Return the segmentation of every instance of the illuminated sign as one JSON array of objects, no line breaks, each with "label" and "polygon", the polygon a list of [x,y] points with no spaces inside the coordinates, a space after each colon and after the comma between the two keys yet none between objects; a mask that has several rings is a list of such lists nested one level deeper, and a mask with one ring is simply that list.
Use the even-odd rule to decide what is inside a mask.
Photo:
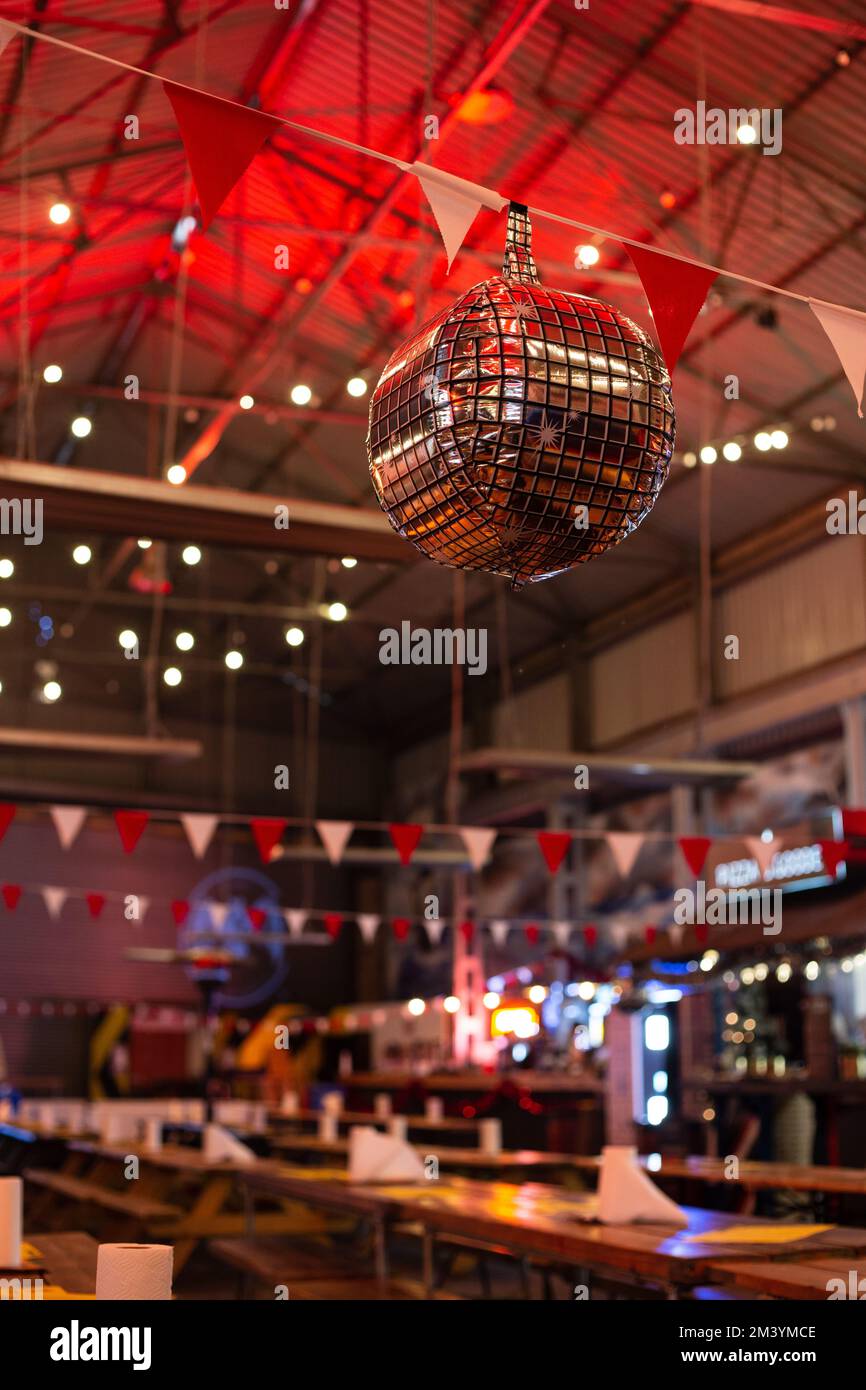
[{"label": "illuminated sign", "polygon": [[720,888],[739,889],[764,884],[777,884],[783,891],[817,886],[835,881],[835,875],[829,872],[824,863],[820,844],[814,843],[776,851],[762,876],[759,864],[754,857],[746,857],[716,864],[713,870],[715,885]]},{"label": "illuminated sign", "polygon": [[539,1016],[535,1009],[527,1005],[503,1006],[493,1011],[490,1018],[491,1036],[513,1035],[518,1038],[530,1038],[539,1034]]}]

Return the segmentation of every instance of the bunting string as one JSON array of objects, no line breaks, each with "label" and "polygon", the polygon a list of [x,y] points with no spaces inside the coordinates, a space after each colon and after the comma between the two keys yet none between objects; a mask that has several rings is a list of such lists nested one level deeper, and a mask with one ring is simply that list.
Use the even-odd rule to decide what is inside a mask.
[{"label": "bunting string", "polygon": [[[10,20],[1,19],[0,34],[17,33],[162,84],[173,109],[193,173],[205,229],[270,132],[282,128],[387,164],[419,180],[430,202],[445,245],[449,268],[479,208],[501,209],[508,200],[504,195],[419,161],[409,163],[384,152],[272,113],[259,111],[227,97],[217,96],[190,84],[163,78],[151,71]],[[866,312],[818,298],[690,257],[533,205],[528,210],[533,216],[622,244],[631,255],[653,310],[665,358],[671,372],[708,286],[719,276],[806,304],[821,322],[854,392],[858,413],[862,415],[863,377],[866,372]],[[663,269],[666,260],[689,267],[688,304],[677,304],[678,325],[669,321],[674,315],[666,283],[671,284],[671,274]],[[207,164],[207,148],[219,151],[222,168]],[[656,300],[657,280],[661,282],[661,300]],[[220,139],[215,141],[212,125],[219,127]],[[205,116],[209,110],[213,119],[210,129]]]}]

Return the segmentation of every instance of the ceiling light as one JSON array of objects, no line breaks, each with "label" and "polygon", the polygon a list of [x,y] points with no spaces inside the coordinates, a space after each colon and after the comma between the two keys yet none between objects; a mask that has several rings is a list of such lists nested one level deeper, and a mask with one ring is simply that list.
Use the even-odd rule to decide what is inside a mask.
[{"label": "ceiling light", "polygon": [[713,464],[717,459],[717,452],[714,447],[709,445],[701,447],[700,454],[700,459],[705,464]]},{"label": "ceiling light", "polygon": [[829,415],[824,417],[824,421],[823,422],[825,430],[832,431],[836,429],[836,422],[835,417]]},{"label": "ceiling light", "polygon": [[49,680],[43,687],[42,694],[44,699],[49,702],[55,702],[62,696],[62,688],[57,680]]},{"label": "ceiling light", "polygon": [[241,652],[233,649],[226,653],[224,660],[228,669],[233,670],[237,670],[241,668],[243,664],[243,656]]},{"label": "ceiling light", "polygon": [[152,547],[152,540],[148,538],[138,538],[137,544],[140,549],[146,550]]},{"label": "ceiling light", "polygon": [[118,642],[122,649],[129,650],[137,646],[138,640],[137,634],[132,629],[123,629],[118,636]]},{"label": "ceiling light", "polygon": [[483,995],[482,1002],[485,1008],[491,1011],[499,1007],[501,999],[501,995],[493,991],[489,991]]},{"label": "ceiling light", "polygon": [[297,384],[291,389],[290,398],[295,405],[302,406],[308,405],[312,398],[312,390],[307,384]]},{"label": "ceiling light", "polygon": [[755,143],[758,137],[757,132],[753,126],[749,124],[744,124],[738,127],[736,134],[738,142],[745,145],[749,145]]},{"label": "ceiling light", "polygon": [[193,648],[195,640],[193,634],[187,631],[181,631],[176,634],[175,640],[175,644],[178,649],[184,652],[188,652]]},{"label": "ceiling light", "polygon": [[183,465],[179,463],[174,463],[166,470],[166,480],[171,484],[176,485],[180,485],[186,480],[187,474],[186,470]]},{"label": "ceiling light", "polygon": [[460,999],[453,995],[445,998],[443,1002],[443,1007],[446,1012],[453,1014],[459,1011],[461,1006]]},{"label": "ceiling light", "polygon": [[193,566],[199,563],[202,557],[202,553],[199,547],[193,544],[186,546],[182,552],[182,559],[188,566]]},{"label": "ceiling light", "polygon": [[51,206],[48,213],[50,221],[55,225],[63,225],[68,222],[71,216],[71,209],[66,203],[58,202]]},{"label": "ceiling light", "polygon": [[597,264],[600,258],[600,253],[597,247],[591,244],[587,244],[576,247],[576,257],[581,265],[588,268]]},{"label": "ceiling light", "polygon": [[339,601],[331,602],[327,607],[327,615],[330,620],[336,622],[343,621],[348,615],[348,610],[345,604]]},{"label": "ceiling light", "polygon": [[722,449],[723,457],[729,461],[736,461],[740,459],[742,454],[741,446],[737,443],[732,441],[725,444]]},{"label": "ceiling light", "polygon": [[786,447],[789,441],[789,437],[785,431],[780,429],[776,429],[770,433],[770,441],[773,448],[782,449]]},{"label": "ceiling light", "polygon": [[90,562],[92,555],[91,547],[85,544],[79,544],[73,550],[72,557],[75,562],[80,565],[85,565]]},{"label": "ceiling light", "polygon": [[249,394],[243,394],[239,400],[239,405],[241,409],[246,410],[252,409],[255,403],[254,397]]},{"label": "ceiling light", "polygon": [[822,431],[824,428],[824,421],[823,417],[813,417],[810,422],[810,426],[813,431],[818,432]]},{"label": "ceiling light", "polygon": [[166,684],[171,687],[177,687],[181,682],[182,678],[182,674],[179,668],[172,666],[166,669],[163,674],[163,679]]},{"label": "ceiling light", "polygon": [[691,468],[695,466],[698,458],[694,452],[688,451],[683,456],[683,465],[688,468]]},{"label": "ceiling light", "polygon": [[49,364],[43,370],[43,380],[49,384],[54,384],[58,382],[62,379],[63,373],[62,368],[56,364]]},{"label": "ceiling light", "polygon": [[8,579],[14,574],[14,562],[7,558],[0,559],[0,579]]},{"label": "ceiling light", "polygon": [[814,960],[810,960],[804,968],[804,975],[809,980],[813,980],[817,979],[820,973],[820,966],[818,962]]},{"label": "ceiling light", "polygon": [[285,638],[288,645],[295,647],[302,645],[305,635],[302,629],[296,626],[292,626],[286,631]]},{"label": "ceiling light", "polygon": [[342,566],[347,569],[352,569],[356,567],[358,562],[356,558],[351,556],[344,556],[341,560]]},{"label": "ceiling light", "polygon": [[758,450],[763,452],[768,450],[773,447],[771,437],[769,433],[765,431],[761,431],[754,436],[754,442],[755,446]]},{"label": "ceiling light", "polygon": [[409,1000],[407,1004],[407,1010],[412,1016],[419,1017],[426,1011],[426,1004],[424,1000],[416,997]]},{"label": "ceiling light", "polygon": [[87,416],[81,416],[74,418],[71,424],[71,431],[74,436],[78,438],[85,438],[91,433],[92,427],[92,422]]},{"label": "ceiling light", "polygon": [[0,627],[6,627],[12,622],[12,611],[7,607],[0,607]]},{"label": "ceiling light", "polygon": [[366,394],[368,387],[366,380],[360,377],[353,377],[347,383],[347,392],[354,397],[360,397]]}]

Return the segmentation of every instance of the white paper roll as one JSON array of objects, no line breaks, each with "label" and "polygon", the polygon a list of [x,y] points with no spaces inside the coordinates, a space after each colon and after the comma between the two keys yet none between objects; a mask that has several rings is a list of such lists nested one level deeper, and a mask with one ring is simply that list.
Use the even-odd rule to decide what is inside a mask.
[{"label": "white paper roll", "polygon": [[123,1301],[137,1300],[164,1301],[171,1299],[173,1256],[173,1247],[169,1245],[101,1244],[98,1248],[96,1282],[96,1300]]},{"label": "white paper roll", "polygon": [[341,1092],[334,1091],[325,1093],[322,1103],[322,1107],[325,1113],[339,1115],[343,1109],[344,1099]]},{"label": "white paper roll", "polygon": [[318,1128],[318,1135],[320,1140],[331,1143],[336,1141],[338,1137],[338,1120],[336,1115],[331,1113],[321,1112],[319,1117]]},{"label": "white paper roll", "polygon": [[282,1114],[287,1115],[293,1115],[297,1114],[300,1107],[299,1102],[299,1096],[296,1091],[288,1090],[283,1093],[280,1108]]},{"label": "white paper roll", "polygon": [[480,1148],[483,1153],[491,1155],[500,1153],[502,1148],[502,1134],[501,1121],[496,1118],[487,1118],[479,1121],[479,1130]]},{"label": "white paper roll", "polygon": [[160,1117],[151,1116],[146,1119],[145,1124],[145,1144],[148,1149],[155,1151],[161,1150],[162,1145],[163,1133],[163,1121]]},{"label": "white paper roll", "polygon": [[387,1093],[377,1093],[374,1098],[374,1112],[377,1117],[384,1118],[390,1116],[392,1112],[392,1107],[391,1096]]},{"label": "white paper roll", "polygon": [[408,1122],[406,1117],[402,1116],[391,1116],[388,1121],[387,1128],[388,1133],[393,1137],[402,1140],[406,1140],[408,1133]]},{"label": "white paper roll", "polygon": [[438,1097],[428,1097],[425,1104],[425,1115],[429,1120],[438,1121],[443,1120],[444,1112],[443,1100]]},{"label": "white paper roll", "polygon": [[2,1177],[0,1181],[0,1267],[17,1267],[21,1262],[22,1224],[22,1180],[17,1177]]}]

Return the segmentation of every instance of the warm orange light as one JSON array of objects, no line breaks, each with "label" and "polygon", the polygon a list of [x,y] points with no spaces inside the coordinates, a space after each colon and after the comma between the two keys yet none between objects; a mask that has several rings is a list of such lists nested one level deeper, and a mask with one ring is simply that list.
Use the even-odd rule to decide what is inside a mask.
[{"label": "warm orange light", "polygon": [[518,1038],[529,1038],[537,1035],[539,1031],[539,1021],[537,1011],[529,1006],[505,1006],[494,1011],[491,1016],[491,1036],[501,1036],[512,1035]]},{"label": "warm orange light", "polygon": [[457,118],[465,123],[479,125],[489,125],[498,123],[506,119],[512,112],[514,105],[513,97],[508,93],[496,88],[486,88],[472,93],[463,98],[455,97],[451,99],[456,111]]}]

